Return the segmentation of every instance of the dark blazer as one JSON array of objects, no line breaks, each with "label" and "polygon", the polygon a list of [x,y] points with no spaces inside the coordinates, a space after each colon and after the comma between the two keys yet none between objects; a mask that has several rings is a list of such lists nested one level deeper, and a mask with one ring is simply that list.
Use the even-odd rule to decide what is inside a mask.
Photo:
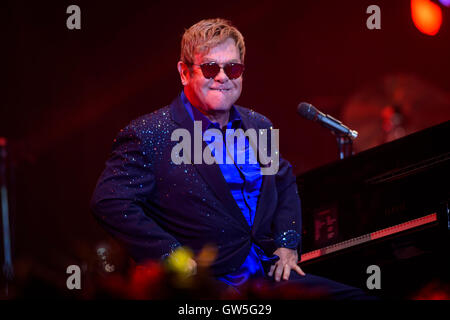
[{"label": "dark blazer", "polygon": [[[270,257],[279,246],[300,248],[299,237],[301,233],[301,208],[295,179],[290,164],[280,157],[279,172],[275,175],[264,175],[252,229],[248,226],[247,222],[234,199],[218,165],[198,164],[174,164],[171,160],[172,147],[179,141],[171,142],[171,133],[178,128],[187,128],[193,137],[193,123],[179,96],[170,105],[132,121],[129,125],[120,131],[113,144],[112,153],[98,182],[92,198],[91,207],[94,215],[103,227],[124,244],[133,259],[138,263],[167,256],[175,247],[182,245],[191,248],[196,254],[207,243],[214,244],[218,249],[218,257],[211,267],[214,275],[223,275],[238,269],[249,253],[253,241]],[[268,129],[273,126],[267,118],[249,109],[235,106],[241,117],[244,128]],[[202,151],[207,146],[203,141]]]}]

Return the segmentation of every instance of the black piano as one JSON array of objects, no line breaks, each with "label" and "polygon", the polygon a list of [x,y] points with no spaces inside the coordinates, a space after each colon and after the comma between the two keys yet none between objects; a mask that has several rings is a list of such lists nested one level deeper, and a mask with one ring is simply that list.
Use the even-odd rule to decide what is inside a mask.
[{"label": "black piano", "polygon": [[324,276],[366,289],[367,267],[375,265],[381,268],[381,289],[373,292],[391,298],[419,298],[433,285],[436,291],[450,287],[449,205],[450,195],[450,120],[441,124],[313,170],[298,176],[297,180],[303,213],[302,251],[300,264],[305,271]]}]

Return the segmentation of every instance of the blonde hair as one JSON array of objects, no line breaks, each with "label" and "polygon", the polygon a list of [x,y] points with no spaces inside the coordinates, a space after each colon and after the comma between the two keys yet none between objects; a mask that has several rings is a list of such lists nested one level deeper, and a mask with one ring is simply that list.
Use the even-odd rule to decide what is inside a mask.
[{"label": "blonde hair", "polygon": [[234,27],[230,21],[219,18],[214,19],[208,19],[202,20],[195,24],[185,31],[181,43],[181,51],[180,60],[187,64],[194,64],[194,57],[196,53],[202,53],[207,54],[210,49],[224,42],[229,38],[233,38],[240,53],[241,62],[244,63],[245,51],[245,46],[244,39],[241,33]]}]

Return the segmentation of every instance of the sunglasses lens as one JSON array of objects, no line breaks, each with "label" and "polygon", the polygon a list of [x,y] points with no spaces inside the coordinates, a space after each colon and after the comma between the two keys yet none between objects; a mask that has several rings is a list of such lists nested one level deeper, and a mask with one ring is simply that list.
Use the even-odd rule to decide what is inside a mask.
[{"label": "sunglasses lens", "polygon": [[200,66],[204,77],[208,79],[211,79],[215,77],[220,71],[220,67],[218,64],[214,63],[205,63],[207,64],[203,64]]},{"label": "sunglasses lens", "polygon": [[[234,79],[239,78],[242,74],[244,70],[244,66],[243,64],[235,63],[229,63],[224,66],[224,71],[228,77],[230,79]],[[217,63],[213,62],[209,63],[207,63],[200,65],[200,67],[202,71],[204,77],[208,79],[212,79],[215,78],[220,71],[220,67]]]},{"label": "sunglasses lens", "polygon": [[244,70],[244,65],[236,63],[230,63],[224,66],[224,70],[227,75],[229,78],[230,79],[234,79],[239,78],[242,74]]}]

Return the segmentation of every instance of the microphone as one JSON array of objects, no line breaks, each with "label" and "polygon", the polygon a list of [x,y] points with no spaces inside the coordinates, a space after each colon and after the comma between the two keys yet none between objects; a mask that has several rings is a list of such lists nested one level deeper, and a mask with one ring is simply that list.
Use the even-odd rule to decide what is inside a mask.
[{"label": "microphone", "polygon": [[298,114],[307,119],[310,120],[316,121],[323,126],[329,129],[334,133],[341,136],[346,136],[353,140],[358,137],[358,131],[352,130],[346,126],[340,121],[327,114],[321,112],[312,105],[305,102],[303,102],[298,105],[297,110]]}]

